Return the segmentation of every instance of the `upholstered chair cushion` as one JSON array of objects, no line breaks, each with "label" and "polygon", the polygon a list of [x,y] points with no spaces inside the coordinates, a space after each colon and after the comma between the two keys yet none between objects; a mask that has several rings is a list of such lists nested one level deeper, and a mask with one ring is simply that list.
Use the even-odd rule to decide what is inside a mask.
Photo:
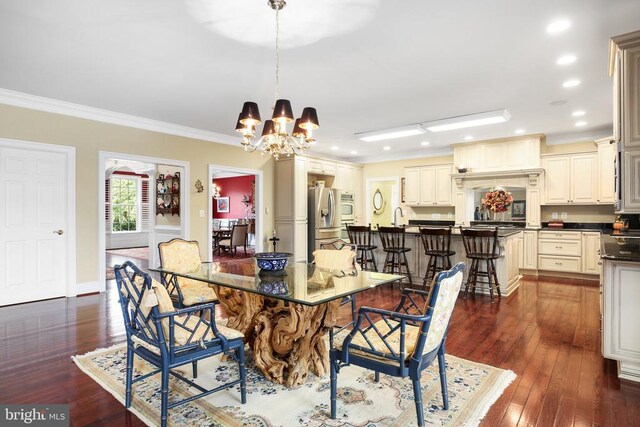
[{"label": "upholstered chair cushion", "polygon": [[160,244],[159,249],[161,253],[162,261],[162,266],[168,270],[175,271],[182,273],[186,273],[197,270],[201,263],[199,248],[198,242],[187,241],[179,239],[174,239],[174,240]]},{"label": "upholstered chair cushion", "polygon": [[459,272],[452,277],[441,281],[437,299],[434,309],[431,322],[422,354],[426,354],[435,349],[440,343],[444,335],[455,305],[460,289],[463,277],[463,273]]},{"label": "upholstered chair cushion", "polygon": [[[172,271],[183,273],[187,273],[195,271],[200,268],[201,263],[198,243],[194,241],[187,241],[180,239],[175,239],[171,241],[162,243],[159,246],[162,262],[162,267]],[[217,297],[214,291],[207,283],[183,277],[176,277],[177,281],[183,296],[182,305],[189,306],[215,301]],[[177,298],[177,291],[172,288],[172,295]]]},{"label": "upholstered chair cushion", "polygon": [[313,252],[314,262],[317,267],[328,269],[345,270],[354,269],[356,266],[356,252],[349,247],[346,247],[340,250],[320,249]]},{"label": "upholstered chair cushion", "polygon": [[[409,359],[413,353],[420,331],[419,327],[408,325],[405,326],[405,360]],[[369,330],[366,334],[366,337],[373,346],[375,351],[388,355],[393,355],[377,333],[373,330]],[[386,338],[387,342],[398,356],[400,353],[400,327]],[[380,357],[375,356],[356,349],[350,349],[351,354],[358,354],[378,360],[384,361],[397,366],[397,362]],[[364,348],[370,349],[369,345],[361,333],[357,332],[351,342],[352,344],[360,346]],[[337,334],[334,339],[337,348],[342,349],[342,345],[344,340],[351,331],[345,330]],[[380,320],[375,323],[376,328],[383,335],[387,334],[390,330],[388,325],[384,320]],[[389,321],[392,327],[398,325],[399,322]]]}]

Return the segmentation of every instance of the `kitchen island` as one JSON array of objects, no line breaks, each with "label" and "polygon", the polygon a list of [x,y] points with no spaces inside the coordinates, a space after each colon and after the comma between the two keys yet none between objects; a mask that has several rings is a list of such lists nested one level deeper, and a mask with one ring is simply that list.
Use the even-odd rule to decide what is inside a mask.
[{"label": "kitchen island", "polygon": [[[519,271],[519,240],[522,234],[522,229],[514,228],[499,229],[498,233],[500,257],[496,262],[496,269],[501,291],[503,297],[509,296],[518,288],[520,276]],[[422,286],[424,276],[426,272],[428,261],[428,255],[425,255],[418,226],[408,226],[406,229],[405,246],[411,249],[407,256],[414,286]],[[461,261],[466,264],[464,280],[466,281],[470,262],[467,258],[459,228],[452,228],[451,249],[457,253],[451,257],[452,266]],[[376,262],[381,272],[386,255],[383,249],[378,233],[374,230],[374,243],[377,247],[375,254]],[[489,295],[489,287],[483,283],[479,283],[475,292]]]},{"label": "kitchen island", "polygon": [[640,325],[640,235],[620,237],[603,234],[601,244],[601,256],[603,264],[603,273],[601,286],[602,351],[603,357],[618,361],[618,378],[640,382],[640,333],[637,329]]}]

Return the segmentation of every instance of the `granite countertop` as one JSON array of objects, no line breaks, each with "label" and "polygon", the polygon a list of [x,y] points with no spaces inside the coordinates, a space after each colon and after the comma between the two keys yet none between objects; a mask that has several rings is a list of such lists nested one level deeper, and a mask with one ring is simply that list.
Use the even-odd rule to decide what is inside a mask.
[{"label": "granite countertop", "polygon": [[609,235],[603,235],[601,239],[601,258],[609,260],[625,261],[636,262],[640,263],[640,238],[636,237],[620,237]]},{"label": "granite countertop", "polygon": [[[523,230],[519,228],[505,228],[503,229],[499,229],[498,234],[498,238],[507,237],[519,233]],[[419,235],[420,233],[420,227],[416,226],[408,226],[404,229],[406,234]],[[458,227],[452,227],[452,236],[460,236],[460,231]],[[372,229],[372,233],[378,233],[377,229]],[[490,230],[491,228],[486,227],[482,227],[481,229]],[[427,227],[423,226],[423,228],[429,228],[427,225]]]},{"label": "granite countertop", "polygon": [[612,231],[613,227],[613,223],[574,223],[570,222],[564,223],[563,227],[549,227],[547,222],[543,222],[540,231],[573,231],[577,232],[588,231],[593,231],[607,233]]}]

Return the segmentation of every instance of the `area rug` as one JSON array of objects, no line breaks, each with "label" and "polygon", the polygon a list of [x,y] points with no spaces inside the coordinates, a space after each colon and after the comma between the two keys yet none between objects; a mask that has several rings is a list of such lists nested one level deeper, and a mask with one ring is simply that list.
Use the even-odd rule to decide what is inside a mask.
[{"label": "area rug", "polygon": [[[137,248],[111,249],[106,251],[108,254],[112,255],[125,257],[130,259],[133,258],[140,260],[149,260],[149,247],[139,247]],[[111,280],[115,279],[115,272],[111,266],[106,266],[105,280]]]},{"label": "area rug", "polygon": [[[169,410],[169,426],[301,426],[318,427],[357,426],[368,427],[417,425],[411,380],[381,375],[379,383],[374,382],[372,372],[353,366],[343,368],[338,377],[338,419],[332,420],[329,413],[330,405],[329,377],[319,378],[310,373],[307,383],[296,389],[288,389],[265,379],[252,365],[251,351],[247,353],[247,404],[241,405],[239,387],[219,392]],[[516,377],[513,372],[447,355],[447,364],[450,410],[442,410],[442,399],[436,363],[423,372],[422,378],[425,421],[428,426],[477,426],[491,406]],[[126,361],[126,345],[118,345],[73,357],[75,364],[123,404]],[[160,378],[158,374],[134,385],[132,412],[148,425],[158,425],[160,416]],[[214,357],[198,362],[199,384],[209,387],[238,378],[237,364]],[[171,377],[170,400],[195,394],[183,383]],[[151,365],[136,357],[135,375],[151,372]],[[181,371],[191,378],[191,367],[187,364]]]}]

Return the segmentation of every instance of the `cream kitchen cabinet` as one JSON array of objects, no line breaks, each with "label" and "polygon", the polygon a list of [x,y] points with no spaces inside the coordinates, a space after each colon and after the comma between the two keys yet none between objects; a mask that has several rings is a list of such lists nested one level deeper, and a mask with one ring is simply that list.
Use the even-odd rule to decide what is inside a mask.
[{"label": "cream kitchen cabinet", "polygon": [[640,150],[640,30],[632,33],[625,34],[611,38],[609,72],[613,76],[614,98],[613,112],[614,116],[614,138],[622,152],[621,170],[622,182],[621,205],[616,206],[616,211],[623,213],[640,213]]},{"label": "cream kitchen cabinet", "polygon": [[275,179],[277,184],[275,191],[275,227],[277,235],[280,240],[278,244],[278,250],[294,253],[294,261],[306,261],[307,253],[307,158],[296,156],[288,157],[275,162]]},{"label": "cream kitchen cabinet", "polygon": [[582,233],[570,231],[540,231],[538,235],[538,270],[578,273],[582,272]]},{"label": "cream kitchen cabinet", "polygon": [[307,158],[307,172],[310,174],[315,174],[324,175],[335,176],[337,169],[336,162],[329,160],[313,158]]},{"label": "cream kitchen cabinet", "polygon": [[603,290],[603,301],[602,348],[604,357],[618,361],[618,377],[640,383],[640,334],[637,329],[640,324],[640,279],[640,264],[635,262],[626,262],[604,259]]},{"label": "cream kitchen cabinet", "polygon": [[345,194],[350,194],[354,196],[355,206],[355,218],[356,224],[362,224],[363,218],[363,207],[364,203],[363,196],[363,189],[362,167],[354,164],[337,163],[336,168],[336,176],[334,182],[333,187],[341,190]]},{"label": "cream kitchen cabinet", "polygon": [[600,238],[600,232],[562,231],[551,231],[543,230],[538,233],[538,264],[537,269],[545,271],[552,271],[596,275],[600,274],[599,256]]},{"label": "cream kitchen cabinet", "polygon": [[600,232],[582,232],[582,273],[587,274],[600,275],[601,266],[600,257]]},{"label": "cream kitchen cabinet", "polygon": [[451,177],[452,169],[452,164],[417,167],[405,168],[405,203],[410,206],[452,206],[452,181]]},{"label": "cream kitchen cabinet", "polygon": [[581,153],[568,155],[546,156],[543,161],[543,166],[545,170],[545,204],[597,204],[598,179],[597,173],[597,153]]},{"label": "cream kitchen cabinet", "polygon": [[623,149],[632,148],[640,148],[640,31],[612,38],[613,42],[611,56],[612,62],[610,70],[614,78],[614,135],[617,141],[621,141]]},{"label": "cream kitchen cabinet", "polygon": [[603,204],[611,204],[615,203],[615,188],[615,175],[614,164],[616,153],[616,145],[612,143],[614,137],[610,137],[596,141],[598,151],[597,153],[598,171],[597,175],[598,179],[598,183],[597,202]]},{"label": "cream kitchen cabinet", "polygon": [[519,253],[520,257],[519,268],[529,270],[537,270],[538,252],[538,239],[536,230],[524,230],[520,239]]},{"label": "cream kitchen cabinet", "polygon": [[509,170],[514,170],[536,168],[540,167],[540,147],[542,136],[538,135],[524,137],[506,138],[498,142],[486,143],[488,142],[480,142],[457,144],[454,145],[454,164],[457,166],[465,165],[471,172],[487,172]]}]

